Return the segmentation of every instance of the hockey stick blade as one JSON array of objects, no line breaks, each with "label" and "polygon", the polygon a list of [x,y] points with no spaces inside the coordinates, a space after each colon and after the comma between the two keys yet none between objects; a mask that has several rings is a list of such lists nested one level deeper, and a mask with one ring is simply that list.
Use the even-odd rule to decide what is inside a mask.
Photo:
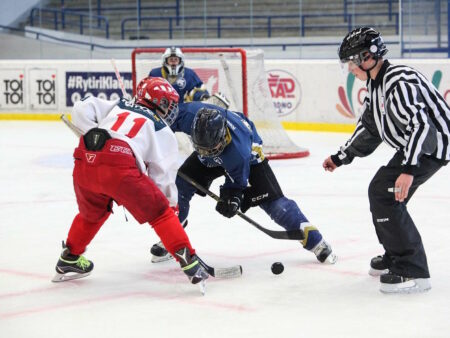
[{"label": "hockey stick blade", "polygon": [[216,278],[221,278],[225,279],[230,278],[237,278],[242,276],[242,267],[241,265],[237,265],[225,268],[214,268],[208,265],[201,259],[197,255],[197,258],[200,264],[208,273],[210,275]]},{"label": "hockey stick blade", "polygon": [[[242,213],[238,210],[237,215],[261,231],[265,233],[271,237],[276,239],[299,240],[304,240],[304,232],[300,229],[296,230],[284,231],[280,231],[270,230],[263,227],[249,217]],[[219,196],[218,196],[206,188],[202,186],[193,180],[188,176],[182,172],[178,171],[178,176],[179,176],[186,181],[191,184],[197,189],[201,191],[211,197],[218,202],[220,200]]]}]

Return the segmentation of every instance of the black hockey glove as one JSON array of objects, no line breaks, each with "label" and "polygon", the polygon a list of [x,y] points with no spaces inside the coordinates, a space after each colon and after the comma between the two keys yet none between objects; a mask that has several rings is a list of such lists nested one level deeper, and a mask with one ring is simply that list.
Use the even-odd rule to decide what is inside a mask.
[{"label": "black hockey glove", "polygon": [[238,211],[240,207],[243,195],[242,190],[236,189],[221,189],[220,194],[220,198],[221,200],[217,203],[216,207],[216,211],[217,211],[225,217],[230,218],[234,216]]}]

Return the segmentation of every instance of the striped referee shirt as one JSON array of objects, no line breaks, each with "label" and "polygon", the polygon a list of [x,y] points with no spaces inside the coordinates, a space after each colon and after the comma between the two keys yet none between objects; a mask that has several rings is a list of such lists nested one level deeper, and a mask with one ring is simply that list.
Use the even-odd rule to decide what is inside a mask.
[{"label": "striped referee shirt", "polygon": [[440,160],[446,161],[450,160],[450,108],[442,96],[432,84],[419,72],[409,67],[400,65],[394,66],[385,60],[376,78],[367,80],[368,92],[364,100],[363,113],[358,122],[354,133],[337,154],[332,156],[332,160],[336,165],[347,164],[351,162],[355,156],[362,157],[371,154],[382,141],[404,154],[404,158],[402,162],[403,172],[411,174],[420,163],[420,157],[424,154],[432,156]]}]

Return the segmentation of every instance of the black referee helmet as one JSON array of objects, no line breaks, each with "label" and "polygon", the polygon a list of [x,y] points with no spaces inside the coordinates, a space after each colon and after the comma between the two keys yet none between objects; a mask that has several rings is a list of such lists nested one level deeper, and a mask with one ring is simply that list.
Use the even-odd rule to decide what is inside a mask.
[{"label": "black referee helmet", "polygon": [[344,38],[338,50],[338,54],[341,62],[344,63],[351,61],[355,63],[358,66],[365,61],[371,56],[375,59],[377,59],[385,55],[388,50],[379,32],[370,27],[359,27],[348,33]]}]

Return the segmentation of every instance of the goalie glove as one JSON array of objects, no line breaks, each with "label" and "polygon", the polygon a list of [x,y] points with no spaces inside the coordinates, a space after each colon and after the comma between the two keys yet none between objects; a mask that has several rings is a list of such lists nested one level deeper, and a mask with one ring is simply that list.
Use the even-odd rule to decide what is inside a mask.
[{"label": "goalie glove", "polygon": [[218,106],[225,109],[228,109],[230,105],[230,101],[228,99],[223,93],[219,92],[217,92],[208,98],[205,102],[208,103]]},{"label": "goalie glove", "polygon": [[242,190],[238,189],[221,189],[220,194],[220,200],[217,202],[216,209],[219,213],[228,218],[234,217],[238,211],[240,207],[243,195]]}]

